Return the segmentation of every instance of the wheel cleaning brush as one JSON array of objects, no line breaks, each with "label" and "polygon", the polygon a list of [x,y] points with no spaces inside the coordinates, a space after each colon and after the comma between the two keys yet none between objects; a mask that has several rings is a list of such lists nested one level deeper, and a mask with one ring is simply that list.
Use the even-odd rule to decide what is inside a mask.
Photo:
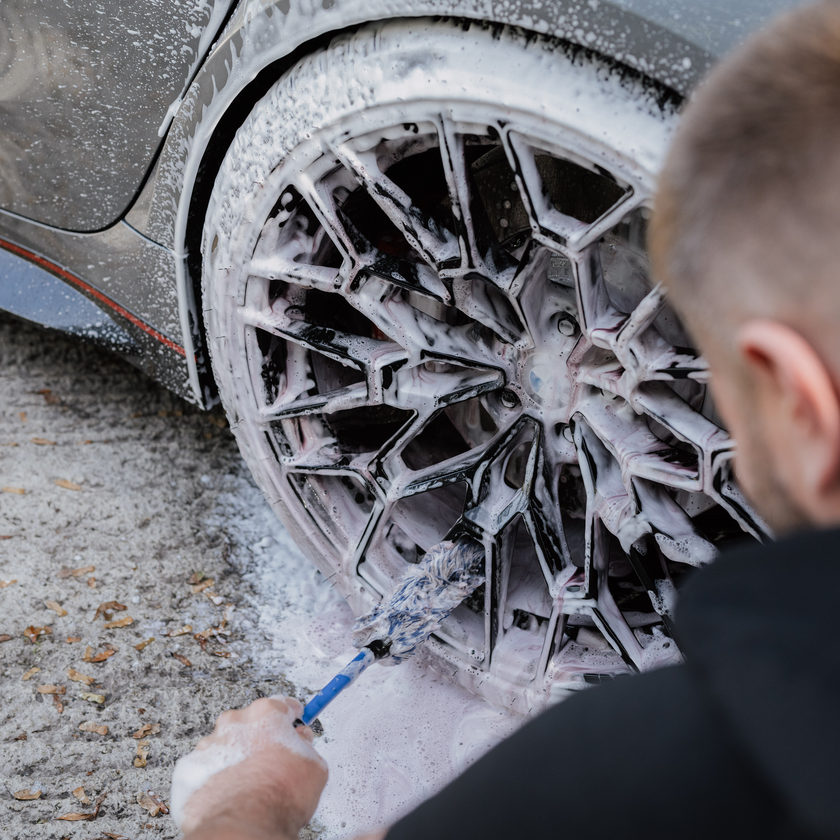
[{"label": "wheel cleaning brush", "polygon": [[417,648],[439,628],[446,617],[484,581],[484,548],[471,539],[462,539],[455,542],[445,541],[430,548],[421,561],[404,575],[391,594],[369,612],[356,620],[353,630],[353,644],[362,650],[305,707],[300,720],[295,723],[309,725],[337,695],[351,684],[373,661],[382,660],[384,664],[399,664],[414,654]]}]

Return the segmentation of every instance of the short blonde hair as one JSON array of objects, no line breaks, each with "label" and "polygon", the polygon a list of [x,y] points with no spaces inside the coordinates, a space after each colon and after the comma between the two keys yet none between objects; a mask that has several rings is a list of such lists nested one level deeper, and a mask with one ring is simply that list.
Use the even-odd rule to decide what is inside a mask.
[{"label": "short blonde hair", "polygon": [[840,317],[840,191],[840,2],[826,2],[787,14],[754,37],[713,70],[687,108],[662,173],[649,239],[654,275],[666,282],[677,306],[689,317],[713,330],[736,312],[766,315],[784,306],[803,313],[818,304],[822,315],[829,316],[828,307]]}]

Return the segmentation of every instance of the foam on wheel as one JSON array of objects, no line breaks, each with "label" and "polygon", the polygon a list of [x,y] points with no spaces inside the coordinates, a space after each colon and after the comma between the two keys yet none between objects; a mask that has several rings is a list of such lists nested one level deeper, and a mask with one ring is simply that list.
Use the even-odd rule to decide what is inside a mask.
[{"label": "foam on wheel", "polygon": [[203,293],[214,372],[234,431],[257,481],[301,547],[360,612],[367,611],[434,543],[466,533],[486,546],[486,583],[450,617],[423,653],[437,668],[497,703],[526,713],[591,682],[679,660],[668,626],[679,578],[686,569],[713,560],[722,542],[762,530],[729,476],[732,442],[716,422],[706,387],[706,370],[659,289],[648,282],[645,234],[655,176],[677,117],[666,92],[578,48],[518,31],[459,22],[413,21],[382,24],[345,36],[292,68],[255,107],[235,139],[218,177],[205,223]]}]

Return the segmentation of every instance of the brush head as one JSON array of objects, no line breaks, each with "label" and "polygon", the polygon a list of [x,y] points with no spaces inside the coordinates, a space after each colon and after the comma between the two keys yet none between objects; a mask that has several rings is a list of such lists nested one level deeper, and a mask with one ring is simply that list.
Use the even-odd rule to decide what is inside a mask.
[{"label": "brush head", "polygon": [[383,664],[392,665],[400,663],[414,654],[418,646],[427,640],[440,626],[444,619],[484,581],[484,547],[475,541],[463,539],[456,542],[446,541],[431,547],[419,564],[409,569],[392,593],[369,612],[356,620],[353,630],[353,644],[357,647],[376,647],[377,658]]}]

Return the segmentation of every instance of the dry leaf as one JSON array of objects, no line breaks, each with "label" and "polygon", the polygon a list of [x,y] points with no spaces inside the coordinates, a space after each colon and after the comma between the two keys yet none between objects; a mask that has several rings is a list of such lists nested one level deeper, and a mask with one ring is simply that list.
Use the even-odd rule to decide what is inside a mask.
[{"label": "dry leaf", "polygon": [[191,663],[189,659],[182,655],[178,653],[172,652],[172,656],[182,664],[187,667],[191,667]]},{"label": "dry leaf", "polygon": [[52,446],[57,445],[56,442],[45,438],[36,437],[31,439],[31,442],[37,445],[46,446]]},{"label": "dry leaf", "polygon": [[127,626],[133,623],[134,619],[130,616],[126,616],[114,621],[107,622],[103,625],[104,629],[113,629],[122,627]]},{"label": "dry leaf", "polygon": [[29,639],[32,644],[35,644],[38,636],[45,634],[52,634],[52,629],[48,626],[42,626],[38,627],[34,626],[28,626],[22,635]]},{"label": "dry leaf", "polygon": [[50,684],[42,685],[37,687],[37,691],[42,694],[58,694],[62,695],[66,693],[66,686],[58,686]]},{"label": "dry leaf", "polygon": [[88,587],[92,589],[96,589],[96,581],[95,577],[90,577],[87,582]]},{"label": "dry leaf", "polygon": [[134,760],[134,766],[139,768],[146,766],[149,752],[149,740],[139,740],[136,749],[136,756]]},{"label": "dry leaf", "polygon": [[34,800],[40,798],[42,794],[41,790],[32,791],[31,789],[24,789],[13,793],[13,797],[18,800]]},{"label": "dry leaf", "polygon": [[105,661],[116,653],[117,649],[111,645],[106,645],[106,649],[98,654],[93,655],[93,649],[91,646],[87,646],[85,653],[83,657],[83,661],[96,663]]},{"label": "dry leaf", "polygon": [[169,808],[163,800],[150,790],[137,795],[137,802],[154,817],[160,813],[169,814]]},{"label": "dry leaf", "polygon": [[80,491],[82,489],[81,485],[66,479],[57,479],[53,482],[58,486],[70,490],[76,491]]},{"label": "dry leaf", "polygon": [[34,666],[28,670],[21,678],[24,682],[25,681],[29,680],[32,676],[41,671],[40,667]]},{"label": "dry leaf", "polygon": [[21,411],[23,412],[19,412],[19,417],[21,421],[22,422],[26,422],[27,414],[25,411]]},{"label": "dry leaf", "polygon": [[98,840],[130,840],[125,836],[105,831],[103,833],[103,837],[95,839]]},{"label": "dry leaf", "polygon": [[93,722],[83,722],[78,727],[80,731],[95,733],[101,735],[108,735],[108,726],[103,724],[97,724]]},{"label": "dry leaf", "polygon": [[53,405],[61,403],[61,399],[52,393],[50,389],[42,389],[34,393],[36,393],[44,396],[45,402],[49,405]]},{"label": "dry leaf", "polygon": [[0,589],[2,589],[14,584],[17,583],[17,579],[10,579],[12,580],[4,581],[0,580]]},{"label": "dry leaf", "polygon": [[82,441],[77,445],[88,445],[93,444],[93,440],[89,439]]},{"label": "dry leaf", "polygon": [[70,569],[69,567],[63,566],[57,574],[57,577],[62,578],[66,578],[71,576],[78,577],[95,571],[95,566],[87,566],[74,569]]},{"label": "dry leaf", "polygon": [[53,702],[58,714],[62,714],[64,710],[64,705],[56,693],[52,695]]},{"label": "dry leaf", "polygon": [[134,646],[136,650],[141,651],[150,644],[155,641],[155,637],[151,637],[146,640],[137,644]]},{"label": "dry leaf", "polygon": [[55,820],[76,821],[93,820],[95,817],[94,813],[75,813],[70,813],[56,817]]},{"label": "dry leaf", "polygon": [[5,540],[12,539],[13,537],[13,535],[0,535],[0,540]]},{"label": "dry leaf", "polygon": [[164,635],[171,637],[175,637],[191,633],[193,629],[191,625],[186,625],[178,630],[174,630],[167,633]]},{"label": "dry leaf", "polygon": [[192,585],[199,584],[205,577],[204,571],[199,571],[192,574],[188,580],[188,584]]},{"label": "dry leaf", "polygon": [[161,727],[159,723],[148,723],[141,726],[141,728],[134,733],[132,737],[136,739],[140,739],[150,734],[159,734]]},{"label": "dry leaf", "polygon": [[96,678],[85,675],[70,667],[67,672],[67,676],[72,680],[89,686],[95,682]]},{"label": "dry leaf", "polygon": [[25,731],[19,735],[14,737],[13,740],[16,741],[25,741],[28,739],[28,735]]},{"label": "dry leaf", "polygon": [[55,601],[47,600],[45,603],[46,607],[53,611],[60,617],[66,616],[68,612]]},{"label": "dry leaf", "polygon": [[4,642],[9,641],[11,640],[12,636],[8,634],[0,634],[0,643]]},{"label": "dry leaf", "polygon": [[81,641],[81,637],[72,637],[68,636],[66,640],[67,643],[70,644],[75,643]]},{"label": "dry leaf", "polygon": [[[123,611],[127,609],[127,606],[116,601],[110,601],[102,603],[98,606],[93,620],[96,621],[102,616],[107,620],[111,620],[115,611]],[[89,571],[93,571],[93,567],[90,567]]]},{"label": "dry leaf", "polygon": [[83,699],[93,703],[103,704],[105,701],[105,696],[98,694],[86,692],[81,692],[79,696]]},{"label": "dry leaf", "polygon": [[26,491],[22,488],[7,486],[2,487],[2,492],[10,493],[20,495],[24,495]]},{"label": "dry leaf", "polygon": [[111,649],[99,653],[93,656],[90,661],[94,663],[97,663],[105,661],[117,652],[116,649]]},{"label": "dry leaf", "polygon": [[212,586],[215,582],[215,579],[209,578],[199,583],[191,586],[191,590],[194,595]]},{"label": "dry leaf", "polygon": [[211,651],[212,655],[225,658],[230,658],[233,654],[228,651]]},{"label": "dry leaf", "polygon": [[208,589],[203,592],[216,606],[220,606],[224,601],[224,597],[217,594],[212,589]]},{"label": "dry leaf", "polygon": [[38,636],[52,633],[51,627],[47,626],[42,626],[38,627],[34,626],[28,626],[22,635],[29,639],[32,644],[35,644]]},{"label": "dry leaf", "polygon": [[80,786],[72,791],[73,796],[77,798],[81,803],[87,805],[92,803],[86,794],[83,786]]}]

